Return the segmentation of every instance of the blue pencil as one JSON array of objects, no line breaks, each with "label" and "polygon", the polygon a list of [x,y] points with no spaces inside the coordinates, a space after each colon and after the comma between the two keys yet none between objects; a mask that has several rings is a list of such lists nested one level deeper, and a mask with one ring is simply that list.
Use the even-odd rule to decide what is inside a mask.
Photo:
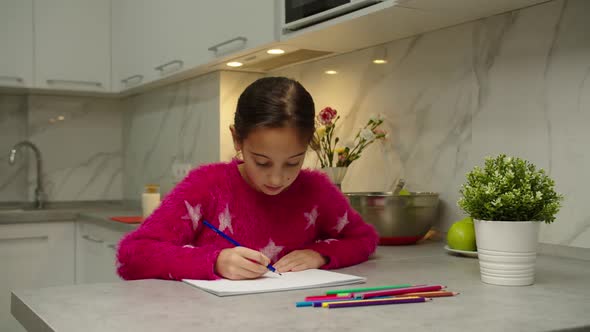
[{"label": "blue pencil", "polygon": [[[242,246],[236,241],[211,224],[207,221],[203,219],[202,221],[204,225],[208,227],[214,231],[219,235],[221,236],[229,242],[236,246]],[[278,274],[281,275],[281,273],[277,272],[275,268],[270,264],[269,263],[266,267],[270,271]]]}]

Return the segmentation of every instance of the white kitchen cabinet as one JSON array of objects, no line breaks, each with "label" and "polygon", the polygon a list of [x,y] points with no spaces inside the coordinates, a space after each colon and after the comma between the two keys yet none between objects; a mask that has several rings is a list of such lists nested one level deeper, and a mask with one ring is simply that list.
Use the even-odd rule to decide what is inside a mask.
[{"label": "white kitchen cabinet", "polygon": [[152,81],[156,78],[156,73],[153,69],[155,55],[152,50],[157,42],[153,33],[160,27],[162,22],[157,19],[157,0],[117,0],[112,2],[112,51],[113,71],[112,86],[114,91],[120,91]]},{"label": "white kitchen cabinet", "polygon": [[10,315],[10,291],[16,289],[25,289],[74,284],[74,236],[75,230],[73,221],[58,222],[0,224],[0,265],[1,269],[0,278],[0,331],[24,331],[18,322]]},{"label": "white kitchen cabinet", "polygon": [[34,0],[35,47],[35,74],[36,88],[110,92],[111,52],[110,30],[111,0]]},{"label": "white kitchen cabinet", "polygon": [[1,47],[0,54],[0,86],[17,87],[31,87],[33,82],[33,0],[0,0],[0,43]]},{"label": "white kitchen cabinet", "polygon": [[[275,2],[267,0],[252,0],[248,1],[230,0],[208,0],[200,15],[201,23],[201,31],[198,38],[205,42],[201,47],[206,47],[212,57],[217,58],[243,50],[254,49],[258,47],[275,41]],[[216,51],[209,48],[219,45]]]},{"label": "white kitchen cabinet", "polygon": [[117,92],[182,73],[190,73],[207,72],[203,68],[215,63],[275,41],[275,2],[267,0],[209,0],[205,1],[183,0],[160,1],[156,0],[118,0],[113,3],[113,87]]},{"label": "white kitchen cabinet", "polygon": [[116,273],[116,252],[118,243],[127,231],[116,229],[104,224],[97,223],[90,221],[82,220],[77,222],[76,241],[76,273],[76,284],[80,284],[104,282],[112,282],[121,280]]}]

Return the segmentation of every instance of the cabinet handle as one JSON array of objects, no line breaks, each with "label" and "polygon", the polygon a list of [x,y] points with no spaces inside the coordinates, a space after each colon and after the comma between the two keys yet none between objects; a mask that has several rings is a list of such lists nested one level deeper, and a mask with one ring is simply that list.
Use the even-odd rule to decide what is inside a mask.
[{"label": "cabinet handle", "polygon": [[103,240],[94,238],[89,235],[83,235],[82,237],[87,240],[92,241],[90,242],[101,243],[105,242]]},{"label": "cabinet handle", "polygon": [[101,82],[91,81],[70,80],[57,79],[49,79],[45,81],[50,85],[57,84],[65,84],[82,85],[99,87],[103,87]]},{"label": "cabinet handle", "polygon": [[143,81],[144,76],[140,74],[135,74],[137,75],[133,75],[121,80],[122,83],[126,85],[128,85],[130,81],[137,79],[138,80],[134,83],[137,84],[138,84]]},{"label": "cabinet handle", "polygon": [[112,249],[115,250],[117,249],[116,245],[114,244],[108,244],[107,247]]},{"label": "cabinet handle", "polygon": [[174,60],[170,61],[161,65],[154,67],[154,69],[163,73],[165,68],[171,65],[176,64],[179,66],[170,72],[172,72],[177,71],[183,67],[184,62],[181,60]]},{"label": "cabinet handle", "polygon": [[0,80],[10,81],[14,81],[18,83],[24,83],[24,79],[20,77],[16,76],[4,76],[0,75]]},{"label": "cabinet handle", "polygon": [[28,237],[27,236],[23,237],[19,237],[5,238],[0,238],[0,242],[7,242],[26,241],[40,241],[38,240],[44,241],[49,239],[49,236],[32,236]]},{"label": "cabinet handle", "polygon": [[220,47],[223,46],[224,46],[237,41],[242,41],[244,47],[247,42],[247,38],[242,36],[238,36],[238,37],[233,38],[220,43],[212,46],[208,48],[208,50],[213,52],[218,53]]}]

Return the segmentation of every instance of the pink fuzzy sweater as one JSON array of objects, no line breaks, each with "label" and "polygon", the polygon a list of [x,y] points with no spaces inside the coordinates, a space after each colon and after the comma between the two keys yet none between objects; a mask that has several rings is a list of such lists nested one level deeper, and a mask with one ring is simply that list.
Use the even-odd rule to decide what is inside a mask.
[{"label": "pink fuzzy sweater", "polygon": [[272,196],[256,191],[248,185],[239,173],[236,160],[229,163],[219,163],[202,166],[191,171],[189,175],[170,192],[159,207],[141,225],[138,229],[128,234],[120,243],[117,257],[118,273],[124,279],[158,278],[163,279],[218,279],[213,269],[220,250],[234,246],[203,224],[201,220],[206,220],[244,246],[260,251],[271,259],[273,263],[291,251],[301,249],[311,249],[330,259],[323,269],[339,268],[364,262],[375,251],[378,241],[378,235],[372,226],[364,222],[356,211],[351,208],[348,201],[323,173],[303,169],[291,186],[276,196]]}]

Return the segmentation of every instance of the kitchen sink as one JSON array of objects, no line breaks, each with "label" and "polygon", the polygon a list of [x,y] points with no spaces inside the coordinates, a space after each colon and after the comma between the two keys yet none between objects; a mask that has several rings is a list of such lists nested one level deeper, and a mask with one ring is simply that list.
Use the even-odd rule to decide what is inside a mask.
[{"label": "kitchen sink", "polygon": [[0,205],[0,213],[21,212],[25,212],[44,211],[49,210],[49,209],[45,207],[41,209],[35,208],[33,205],[29,204],[10,204],[8,205]]}]

